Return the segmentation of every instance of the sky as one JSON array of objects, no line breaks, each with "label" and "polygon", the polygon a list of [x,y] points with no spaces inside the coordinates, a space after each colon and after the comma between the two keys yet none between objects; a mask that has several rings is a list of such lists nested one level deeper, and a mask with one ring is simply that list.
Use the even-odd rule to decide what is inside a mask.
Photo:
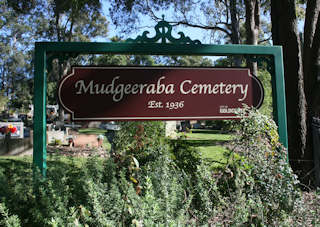
[{"label": "sky", "polygon": [[[217,43],[217,40],[214,41],[209,32],[199,28],[192,28],[184,26],[179,26],[173,28],[172,36],[176,38],[180,37],[178,34],[181,30],[185,35],[190,37],[193,40],[199,39],[203,44],[224,44],[224,40],[221,40],[221,43]],[[154,26],[158,23],[153,20],[148,16],[145,16],[141,18],[142,23],[138,25],[142,28],[135,31],[127,35],[129,36],[124,38],[126,39],[131,38],[135,38],[143,33],[143,31],[149,31],[148,37],[153,37],[155,34]],[[173,8],[168,10],[155,12],[156,16],[160,18],[162,15],[166,15],[165,20],[171,20],[174,14]],[[109,1],[102,1],[103,12],[108,20],[110,20],[109,9],[110,6]],[[109,34],[108,38],[110,38],[117,35],[118,29],[114,26],[112,22],[110,22],[109,27]],[[304,20],[298,21],[298,28],[299,32],[303,32]],[[197,16],[201,22],[206,20],[201,12],[196,12]],[[270,15],[261,15],[262,19],[270,23]]]},{"label": "sky", "polygon": [[[203,44],[210,44],[209,39],[204,37],[208,37],[208,32],[203,30],[203,29],[178,26],[178,28],[174,27],[172,32],[172,36],[176,38],[179,38],[178,32],[183,32],[186,36],[190,36],[191,40],[196,40],[196,39],[200,40]],[[131,33],[126,37],[123,37],[126,39],[131,38],[135,38],[139,35],[140,35],[145,31],[149,31],[148,37],[152,37],[156,34],[155,33],[154,27],[156,26],[157,22],[152,19],[148,16],[145,16],[141,18],[142,23],[138,25],[141,28]],[[112,22],[110,22],[109,27],[109,33],[108,38],[110,38],[116,36],[119,31],[120,30],[116,28]],[[108,20],[110,20],[109,9],[110,5],[108,1],[104,1],[102,2],[103,12]],[[169,20],[174,13],[172,9],[171,10],[163,11],[156,12],[156,16],[161,17],[163,16],[161,15],[166,15],[165,20],[167,19]]]}]

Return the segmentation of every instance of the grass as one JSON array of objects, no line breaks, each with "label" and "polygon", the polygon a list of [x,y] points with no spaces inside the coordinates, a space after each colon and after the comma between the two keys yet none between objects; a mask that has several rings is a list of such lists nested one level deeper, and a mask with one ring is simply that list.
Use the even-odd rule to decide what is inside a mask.
[{"label": "grass", "polygon": [[191,133],[187,133],[185,134],[189,140],[207,140],[219,142],[224,142],[232,140],[232,135],[228,134],[223,134],[221,133],[217,130],[192,130],[192,132]]},{"label": "grass", "polygon": [[192,131],[188,133],[181,133],[180,136],[185,136],[186,142],[195,147],[199,149],[204,160],[209,162],[211,168],[218,168],[223,166],[227,163],[230,152],[227,148],[222,146],[233,139],[233,135],[231,134],[222,133],[217,130],[213,130],[197,129]]},{"label": "grass", "polygon": [[[224,166],[227,162],[228,156],[230,155],[230,151],[225,147],[223,145],[231,140],[233,136],[229,134],[222,133],[216,130],[193,130],[189,133],[180,133],[180,135],[185,135],[186,137],[185,142],[195,147],[200,151],[203,158],[204,159],[209,162],[212,168],[218,168]],[[85,162],[86,158],[80,157],[60,157],[60,158],[48,156],[47,161],[48,169],[52,165],[56,164],[61,165],[72,165],[80,169],[82,165]],[[0,156],[0,166],[7,164],[12,161],[14,163],[32,163],[32,157]],[[78,131],[82,134],[104,134],[106,130],[95,128],[89,128],[87,129],[81,129]],[[106,138],[103,142],[103,146],[106,150],[110,150],[112,145],[108,142]]]},{"label": "grass", "polygon": [[77,131],[81,134],[93,134],[100,135],[100,134],[104,135],[107,131],[108,130],[97,128],[82,128]]},{"label": "grass", "polygon": [[[204,159],[211,163],[210,166],[213,168],[217,168],[222,166],[227,163],[227,159],[230,153],[231,152],[222,145],[226,143],[233,139],[233,135],[225,133],[222,133],[218,130],[194,129],[188,133],[180,133],[180,135],[186,136],[186,142],[195,147],[199,149]],[[79,130],[79,133],[84,134],[94,134],[98,135],[100,134],[104,134],[107,130],[96,128],[85,128]],[[108,150],[111,146],[106,139],[103,146]]]},{"label": "grass", "polygon": [[223,147],[218,145],[219,146],[200,147],[198,148],[202,155],[202,158],[210,163],[210,167],[214,169],[217,168],[223,167],[227,164],[228,158],[229,154],[230,156],[230,151]]},{"label": "grass", "polygon": [[[83,157],[53,156],[48,155],[47,158],[47,167],[49,168],[52,166],[57,165],[62,167],[60,168],[62,168],[67,165],[69,166],[73,166],[77,168],[81,168],[87,159]],[[0,156],[0,167],[4,167],[10,165],[17,165],[28,168],[31,168],[31,163],[32,165],[33,160],[32,156]]]}]

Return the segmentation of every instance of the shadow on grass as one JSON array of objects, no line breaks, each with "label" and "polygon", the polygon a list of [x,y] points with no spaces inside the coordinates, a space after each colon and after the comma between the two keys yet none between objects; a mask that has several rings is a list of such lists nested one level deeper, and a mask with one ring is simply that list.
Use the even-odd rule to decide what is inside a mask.
[{"label": "shadow on grass", "polygon": [[225,169],[226,165],[231,164],[233,162],[230,158],[233,153],[234,152],[229,151],[228,152],[224,152],[220,157],[211,158],[213,157],[207,157],[203,158],[203,161],[209,166],[211,170],[218,170]]},{"label": "shadow on grass", "polygon": [[[0,171],[3,171],[4,175],[8,178],[9,178],[14,175],[19,176],[30,176],[28,175],[32,172],[33,162],[32,157],[27,157],[29,158],[0,158]],[[47,160],[47,172],[50,176],[52,170],[53,171],[54,171],[58,169],[61,170],[72,170],[74,171],[81,170],[81,166],[79,165],[79,161],[75,160],[71,157],[49,157]]]},{"label": "shadow on grass", "polygon": [[4,158],[0,158],[0,170],[2,169],[4,172],[6,176],[13,174],[12,170],[14,170],[16,174],[24,173],[31,169],[32,165],[32,159],[30,159],[31,161],[24,159],[19,160],[19,159]]},{"label": "shadow on grass", "polygon": [[107,132],[108,131],[104,129],[94,128],[87,128],[85,129],[80,129],[77,131],[81,134],[97,134],[95,135],[103,134]]},{"label": "shadow on grass", "polygon": [[189,145],[197,147],[201,146],[202,147],[210,146],[223,145],[227,143],[229,141],[221,140],[184,140],[182,141]]},{"label": "shadow on grass", "polygon": [[191,132],[194,133],[210,134],[227,134],[231,133],[229,131],[225,131],[210,129],[192,129]]}]

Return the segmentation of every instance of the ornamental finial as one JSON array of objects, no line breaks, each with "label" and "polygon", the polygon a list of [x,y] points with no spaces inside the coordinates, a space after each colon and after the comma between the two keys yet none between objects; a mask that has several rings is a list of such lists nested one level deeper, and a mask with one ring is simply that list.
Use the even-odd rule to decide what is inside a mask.
[{"label": "ornamental finial", "polygon": [[160,43],[164,44],[168,43],[175,44],[184,44],[195,45],[200,44],[202,43],[198,40],[191,40],[189,37],[185,36],[183,32],[179,32],[177,33],[181,36],[178,38],[174,38],[171,33],[172,31],[172,26],[168,22],[164,20],[165,16],[166,15],[162,15],[162,20],[158,22],[158,23],[155,27],[156,35],[150,38],[146,36],[149,34],[149,31],[144,31],[142,35],[140,35],[135,39],[127,39],[126,42],[133,43],[158,43],[160,40]]}]

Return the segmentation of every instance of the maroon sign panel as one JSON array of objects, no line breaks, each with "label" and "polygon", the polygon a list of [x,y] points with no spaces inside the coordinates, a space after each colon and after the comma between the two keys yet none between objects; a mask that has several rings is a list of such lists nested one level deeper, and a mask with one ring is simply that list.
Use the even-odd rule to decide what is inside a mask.
[{"label": "maroon sign panel", "polygon": [[58,91],[58,96],[61,104],[72,116],[72,120],[171,120],[194,119],[230,119],[237,118],[235,112],[238,108],[242,108],[244,104],[259,108],[263,102],[264,92],[261,83],[255,76],[251,75],[249,69],[241,68],[184,68],[140,67],[73,67],[71,73],[61,79]]}]

